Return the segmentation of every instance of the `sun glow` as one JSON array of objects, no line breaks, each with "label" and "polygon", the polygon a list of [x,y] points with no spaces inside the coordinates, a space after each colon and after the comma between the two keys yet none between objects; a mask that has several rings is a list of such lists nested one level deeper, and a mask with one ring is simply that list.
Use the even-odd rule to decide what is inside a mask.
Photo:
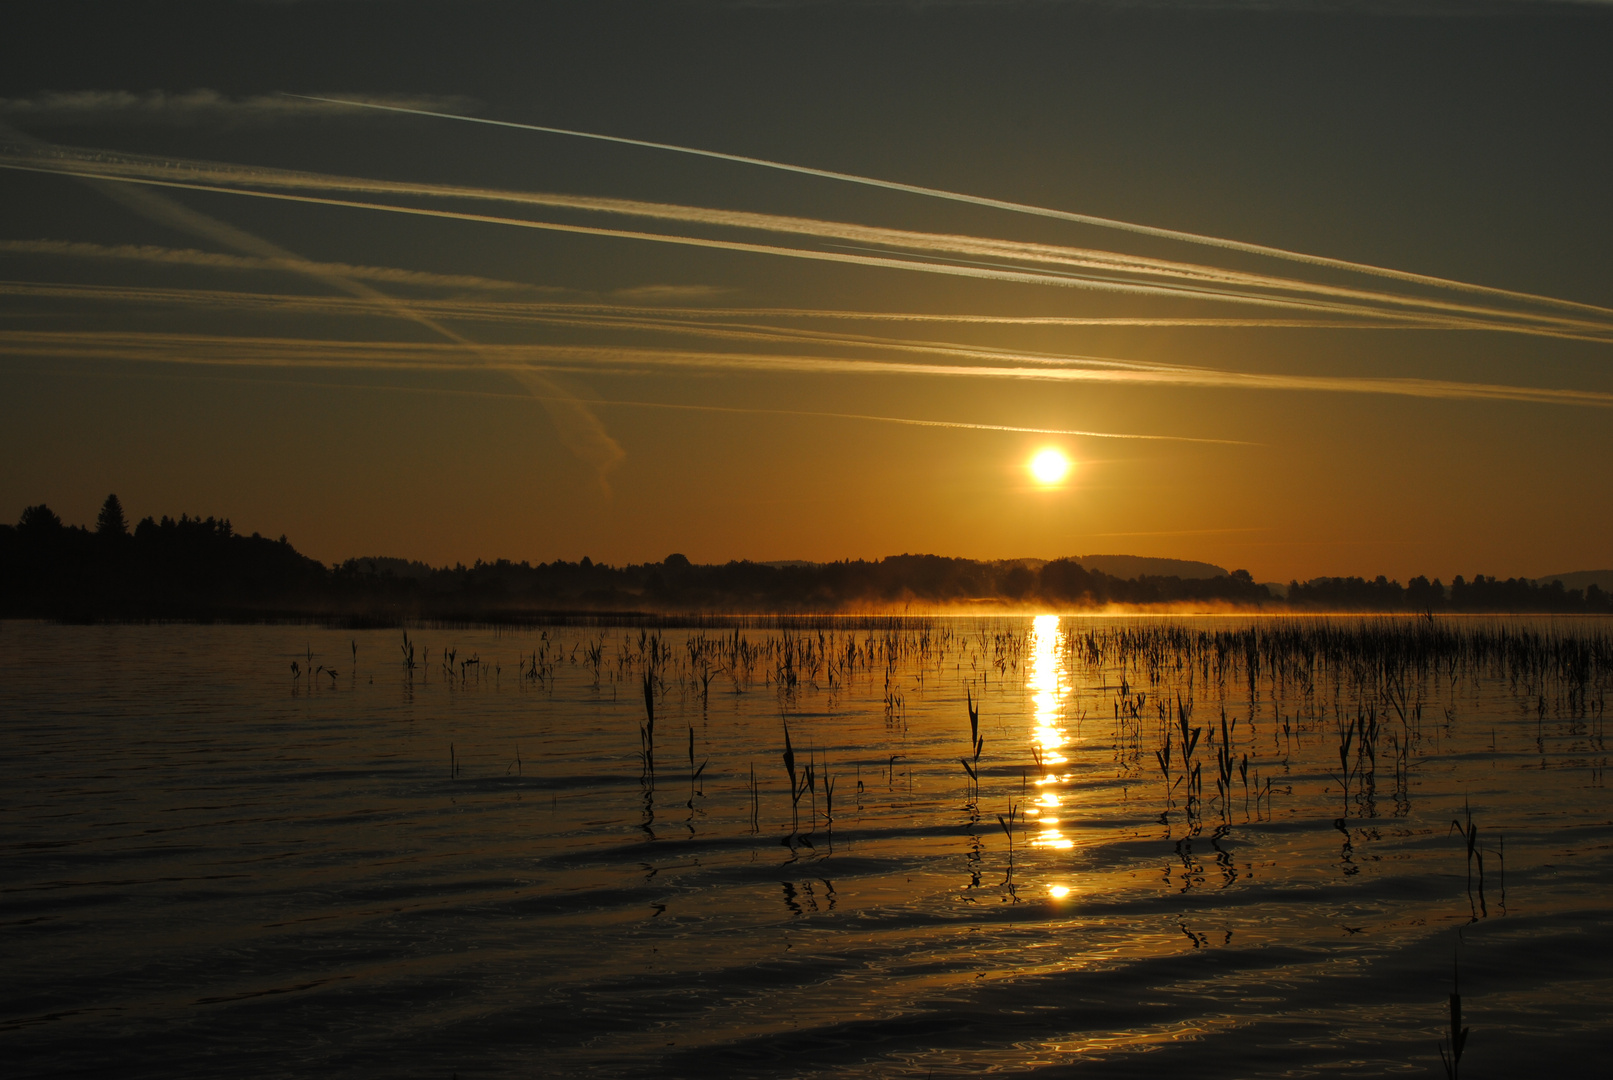
[{"label": "sun glow", "polygon": [[1028,467],[1034,479],[1039,483],[1045,485],[1054,485],[1065,479],[1072,467],[1072,462],[1063,452],[1055,448],[1045,448],[1034,455],[1030,461]]}]

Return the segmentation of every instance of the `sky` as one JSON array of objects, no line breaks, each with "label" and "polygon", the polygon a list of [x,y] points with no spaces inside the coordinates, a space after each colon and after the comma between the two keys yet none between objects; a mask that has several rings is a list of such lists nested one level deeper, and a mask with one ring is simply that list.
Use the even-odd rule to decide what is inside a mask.
[{"label": "sky", "polygon": [[[1278,582],[1326,575],[1537,576],[1613,565],[1613,49],[1613,5],[1603,3],[1091,2],[949,3],[136,3],[15,3],[0,62],[0,518],[44,501],[70,522],[90,522],[109,491],[131,515],[219,515],[327,561],[378,554],[445,563],[477,560],[831,560],[919,552],[987,559],[1118,553],[1204,560]],[[1057,483],[1040,483],[1026,465],[1050,447],[1073,463]]]}]

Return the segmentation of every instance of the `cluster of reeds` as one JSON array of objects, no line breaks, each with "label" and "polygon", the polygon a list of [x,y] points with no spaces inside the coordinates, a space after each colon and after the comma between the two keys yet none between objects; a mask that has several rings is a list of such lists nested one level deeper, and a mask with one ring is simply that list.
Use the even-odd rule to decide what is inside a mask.
[{"label": "cluster of reeds", "polygon": [[[1473,920],[1489,916],[1485,893],[1484,849],[1479,841],[1479,831],[1466,800],[1464,800],[1464,821],[1451,821],[1448,833],[1454,832],[1461,836],[1465,846],[1467,871],[1467,888]],[[1500,848],[1489,853],[1497,856],[1502,868],[1502,909],[1504,914],[1505,906],[1504,863],[1504,836],[1500,840]],[[1476,864],[1478,872],[1478,891],[1475,899],[1473,871]]]},{"label": "cluster of reeds", "polygon": [[[1115,754],[1128,770],[1161,776],[1166,809],[1194,833],[1210,814],[1231,823],[1235,784],[1241,784],[1244,817],[1269,818],[1291,755],[1303,751],[1306,734],[1331,759],[1335,732],[1344,816],[1373,816],[1378,761],[1393,765],[1396,814],[1408,813],[1411,770],[1451,728],[1422,722],[1427,705],[1439,710],[1460,680],[1503,678],[1529,700],[1543,742],[1549,715],[1599,746],[1606,686],[1613,681],[1613,637],[1598,629],[1568,632],[1481,622],[1317,619],[1269,621],[1222,629],[1137,621],[1102,624],[1066,621],[1061,634],[1060,663],[1093,668],[1092,682],[1114,687]],[[882,700],[886,723],[905,731],[908,720],[904,690],[944,676],[964,686],[970,723],[967,754],[960,759],[976,812],[983,796],[981,702],[990,673],[1004,677],[1022,666],[1032,635],[996,621],[906,619],[879,623],[825,620],[807,629],[790,625],[776,632],[696,631],[676,640],[645,626],[572,635],[546,629],[520,664],[524,683],[551,689],[561,666],[580,668],[599,687],[644,687],[645,707],[639,752],[645,784],[654,785],[654,725],[667,700],[704,711],[714,683],[740,694],[765,685],[780,694],[781,711],[799,695],[827,691],[831,696],[861,687]],[[833,818],[834,780],[810,751],[798,760],[785,724],[785,763],[791,786],[792,835],[801,832],[800,802],[810,802],[808,829]],[[437,663],[417,661],[417,643],[405,631],[400,649],[407,678],[421,666],[459,686],[499,671],[496,662],[444,648]],[[1473,840],[1470,861],[1478,872],[1474,911],[1487,912],[1484,873],[1502,856]],[[690,723],[688,754],[691,806],[711,759],[698,760]],[[335,677],[309,650],[293,680]],[[1195,697],[1203,708],[1220,699],[1221,723],[1200,727],[1192,723]],[[752,827],[759,828],[759,786],[752,768],[749,789]],[[1213,798],[1206,799],[1202,777],[1207,762],[1215,778]],[[1030,746],[1038,769],[1046,771],[1040,746]],[[887,781],[893,788],[896,754],[889,754]],[[349,646],[356,672],[356,641]]]},{"label": "cluster of reeds", "polygon": [[[788,722],[783,720],[784,748],[782,757],[788,777],[792,812],[792,829],[786,840],[801,836],[799,816],[799,804],[804,797],[809,799],[809,833],[815,830],[819,819],[817,800],[820,788],[823,796],[823,822],[830,830],[831,839],[834,819],[833,803],[835,780],[828,768],[827,760],[818,760],[813,752],[809,751],[807,760],[799,771],[796,766],[797,760],[790,734]],[[802,840],[810,846],[810,841]]]},{"label": "cluster of reeds", "polygon": [[593,684],[596,688],[600,685],[601,671],[604,659],[604,637],[600,636],[597,640],[591,640],[584,645],[584,662],[592,671],[592,678]]},{"label": "cluster of reeds", "polygon": [[[314,689],[320,676],[326,676],[331,680],[329,688],[334,689],[340,674],[337,670],[320,665],[316,667],[313,663],[314,654],[310,644],[305,649],[307,685],[310,690]],[[300,685],[305,673],[304,667],[296,661],[291,661],[290,666],[294,694],[300,692],[295,688]],[[356,660],[356,641],[354,647],[354,655]]]},{"label": "cluster of reeds", "polygon": [[[1216,746],[1217,764],[1217,795],[1223,820],[1229,820],[1231,812],[1232,776],[1235,765],[1235,757],[1232,745],[1232,738],[1236,729],[1237,719],[1233,719],[1229,729],[1228,718],[1224,707],[1220,716],[1221,740]],[[1242,767],[1245,777],[1245,787],[1247,795],[1247,754],[1243,759]]]},{"label": "cluster of reeds", "polygon": [[550,641],[547,630],[541,633],[539,647],[532,650],[530,656],[519,658],[522,678],[542,688],[549,689],[553,687],[555,663],[563,657],[564,649],[557,649],[551,654],[551,647],[556,644]]},{"label": "cluster of reeds", "polygon": [[1504,622],[1386,619],[1266,620],[1238,629],[1204,629],[1181,624],[1140,623],[1066,629],[1068,655],[1093,666],[1105,665],[1137,673],[1153,683],[1166,682],[1189,670],[1218,685],[1242,681],[1252,692],[1265,686],[1275,693],[1288,689],[1307,695],[1326,674],[1373,699],[1406,680],[1432,678],[1448,681],[1480,674],[1507,679],[1518,692],[1549,694],[1581,702],[1613,676],[1613,635],[1599,629],[1569,631]]},{"label": "cluster of reeds", "polygon": [[1179,736],[1181,770],[1174,784],[1170,780],[1171,750],[1172,732],[1167,728],[1163,745],[1156,755],[1168,786],[1167,801],[1178,785],[1186,783],[1186,800],[1185,811],[1190,821],[1197,817],[1197,807],[1202,803],[1202,785],[1201,764],[1193,758],[1203,731],[1202,727],[1192,727],[1190,722],[1193,710],[1192,697],[1183,698],[1179,692],[1176,696],[1176,732]]},{"label": "cluster of reeds", "polygon": [[1341,772],[1333,777],[1340,786],[1345,804],[1345,814],[1349,811],[1352,775],[1356,784],[1356,802],[1369,817],[1372,813],[1372,801],[1375,795],[1377,746],[1380,730],[1375,704],[1369,703],[1358,707],[1354,717],[1348,724],[1335,712],[1335,720],[1339,738],[1338,752]]}]

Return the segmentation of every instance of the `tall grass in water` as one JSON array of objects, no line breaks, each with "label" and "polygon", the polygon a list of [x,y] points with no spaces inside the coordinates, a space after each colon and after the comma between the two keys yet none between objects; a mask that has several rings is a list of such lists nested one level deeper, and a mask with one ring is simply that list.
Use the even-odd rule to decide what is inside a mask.
[{"label": "tall grass in water", "polygon": [[693,810],[693,802],[696,792],[696,786],[701,777],[706,766],[709,762],[709,757],[702,761],[698,768],[694,765],[695,747],[695,734],[691,724],[688,730],[688,748],[689,778],[690,791],[688,803],[689,808]]},{"label": "tall grass in water", "polygon": [[1232,747],[1232,739],[1236,731],[1236,719],[1232,720],[1230,728],[1224,707],[1221,711],[1221,740],[1216,748],[1217,758],[1217,791],[1223,822],[1229,822],[1231,813],[1232,776],[1234,767],[1234,759]]},{"label": "tall grass in water", "polygon": [[647,671],[643,677],[643,694],[645,703],[646,719],[640,726],[641,746],[642,778],[653,787],[654,775],[654,731],[655,717],[654,684],[653,676]]},{"label": "tall grass in water", "polygon": [[970,722],[972,758],[961,758],[961,762],[971,785],[971,805],[977,805],[979,796],[979,761],[983,748],[983,738],[979,731],[979,711],[972,700],[972,691],[966,690],[966,706]]},{"label": "tall grass in water", "polygon": [[1479,885],[1476,910],[1473,915],[1474,919],[1488,916],[1484,888],[1484,870],[1483,851],[1478,842],[1478,828],[1472,817],[1471,811],[1464,799],[1465,823],[1452,820],[1447,836],[1452,830],[1461,835],[1465,841],[1467,861],[1467,889],[1471,906],[1473,902],[1473,865],[1477,862],[1479,873]]},{"label": "tall grass in water", "polygon": [[832,803],[834,792],[834,779],[826,767],[824,777],[825,785],[826,807],[826,814],[829,822],[832,823],[833,819]]},{"label": "tall grass in water", "polygon": [[792,817],[792,836],[799,832],[798,812],[800,799],[804,791],[805,783],[799,782],[795,763],[796,759],[791,740],[787,721],[783,722],[784,744],[783,761],[787,771],[790,786]]},{"label": "tall grass in water", "polygon": [[1201,765],[1193,760],[1193,755],[1204,730],[1200,727],[1189,727],[1193,709],[1192,696],[1184,699],[1178,691],[1176,698],[1176,714],[1180,737],[1183,775],[1187,781],[1187,814],[1190,819],[1196,818],[1196,804],[1202,801]]}]

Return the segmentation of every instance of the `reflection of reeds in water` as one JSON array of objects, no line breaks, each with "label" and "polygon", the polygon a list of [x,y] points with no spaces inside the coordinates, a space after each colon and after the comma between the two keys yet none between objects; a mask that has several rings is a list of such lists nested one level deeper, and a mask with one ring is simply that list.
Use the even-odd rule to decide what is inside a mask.
[{"label": "reflection of reeds in water", "polygon": [[1440,1042],[1439,1049],[1442,1064],[1448,1080],[1459,1080],[1459,1065],[1468,1037],[1470,1029],[1462,1025],[1461,998],[1459,990],[1457,962],[1453,955],[1453,988],[1448,1000],[1450,1024],[1448,1037]]},{"label": "reflection of reeds in water", "polygon": [[999,823],[1008,839],[1008,861],[1004,884],[1014,902],[1018,902],[1017,889],[1014,881],[1015,857],[1014,837],[1016,820],[1019,809],[1012,801],[1007,815],[996,815]]}]

